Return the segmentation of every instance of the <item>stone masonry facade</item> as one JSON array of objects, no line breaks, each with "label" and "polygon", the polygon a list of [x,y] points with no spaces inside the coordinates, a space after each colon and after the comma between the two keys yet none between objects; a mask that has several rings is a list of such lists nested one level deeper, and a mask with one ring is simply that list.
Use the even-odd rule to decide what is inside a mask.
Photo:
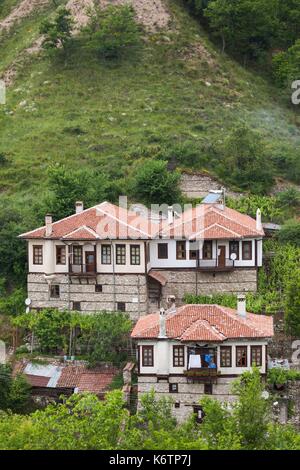
[{"label": "stone masonry facade", "polygon": [[236,294],[246,292],[255,292],[257,289],[257,272],[256,268],[243,268],[228,272],[221,272],[213,273],[201,272],[194,270],[163,270],[162,273],[167,280],[166,284],[162,289],[162,305],[166,304],[170,296],[175,296],[177,305],[183,304],[183,299],[185,294],[202,295],[208,295],[216,293],[232,293]]},{"label": "stone masonry facade", "polygon": [[[179,422],[181,422],[188,418],[193,411],[193,406],[198,405],[201,400],[206,396],[225,402],[232,402],[236,400],[236,396],[232,394],[232,386],[235,379],[231,377],[219,377],[216,384],[212,384],[212,395],[206,395],[205,392],[203,383],[197,383],[193,384],[187,382],[187,378],[182,376],[170,376],[169,380],[159,381],[156,376],[138,376],[138,393],[139,401],[143,393],[150,392],[153,388],[158,398],[165,396],[171,398],[173,402],[173,414]],[[178,383],[178,393],[170,393],[169,390],[170,383]]]},{"label": "stone masonry facade", "polygon": [[[148,303],[146,276],[142,274],[117,274],[114,276],[110,274],[98,274],[95,278],[87,280],[81,278],[81,284],[78,278],[69,276],[65,274],[57,274],[51,281],[52,285],[60,285],[60,293],[59,298],[50,298],[50,288],[43,274],[28,274],[28,297],[32,300],[31,308],[57,308],[62,310],[67,309],[73,309],[73,302],[80,302],[81,310],[84,313],[91,313],[103,310],[115,310],[118,302],[124,302],[126,307],[126,311],[130,316],[132,320],[137,320],[139,316],[147,313]],[[102,286],[102,292],[96,292],[96,284]]]}]

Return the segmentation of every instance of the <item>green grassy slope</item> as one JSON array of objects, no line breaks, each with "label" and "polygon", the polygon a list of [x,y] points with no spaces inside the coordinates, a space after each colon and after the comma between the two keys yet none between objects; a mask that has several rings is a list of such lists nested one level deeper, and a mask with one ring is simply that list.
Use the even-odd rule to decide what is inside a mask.
[{"label": "green grassy slope", "polygon": [[53,62],[43,54],[29,57],[22,53],[38,35],[39,24],[53,9],[52,1],[48,8],[28,18],[1,40],[0,71],[4,71],[16,60],[26,58],[13,85],[9,88],[7,104],[0,107],[0,152],[6,155],[9,160],[0,170],[0,191],[16,201],[36,200],[39,189],[45,186],[47,166],[52,162],[63,162],[73,167],[88,166],[94,168],[102,168],[114,178],[122,178],[141,156],[154,157],[162,144],[188,140],[199,149],[199,169],[201,165],[201,156],[207,154],[211,143],[222,140],[238,120],[244,120],[260,131],[272,152],[278,154],[286,147],[296,148],[300,144],[299,117],[278,97],[278,91],[260,77],[244,69],[218,51],[208,40],[206,35],[195,20],[191,18],[179,1],[167,2],[174,16],[173,31],[147,37],[143,50],[135,56],[118,64],[102,63],[86,50],[76,50],[67,63]]}]

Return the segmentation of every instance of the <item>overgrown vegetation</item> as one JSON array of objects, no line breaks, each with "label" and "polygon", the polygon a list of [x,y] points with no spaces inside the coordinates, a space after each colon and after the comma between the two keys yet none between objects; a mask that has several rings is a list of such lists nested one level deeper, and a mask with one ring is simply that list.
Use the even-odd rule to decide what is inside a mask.
[{"label": "overgrown vegetation", "polygon": [[127,359],[129,347],[128,341],[128,335],[132,328],[132,323],[127,315],[119,312],[101,312],[90,315],[83,315],[80,313],[67,311],[63,312],[53,309],[45,309],[39,312],[26,313],[19,315],[13,319],[13,325],[17,326],[34,335],[36,345],[35,352],[50,354],[79,355],[87,360],[92,367],[102,362],[110,362],[119,365]]},{"label": "overgrown vegetation", "polygon": [[95,396],[87,394],[76,394],[67,399],[63,403],[51,405],[26,417],[5,413],[0,413],[0,449],[87,450],[106,449],[119,450],[141,450],[145,449],[156,450],[225,450],[272,450],[294,450],[300,448],[300,434],[292,427],[271,423],[271,400],[266,400],[262,394],[264,388],[261,382],[259,371],[244,373],[241,379],[235,386],[235,391],[238,395],[237,402],[232,404],[232,409],[217,400],[206,398],[201,402],[205,414],[203,422],[199,427],[193,416],[182,424],[177,424],[172,415],[172,401],[164,398],[158,400],[152,392],[143,396],[141,400],[141,409],[131,417],[125,408],[121,391],[108,392],[105,401],[99,401]]},{"label": "overgrown vegetation", "polygon": [[27,382],[25,378],[20,373],[14,377],[12,375],[12,371],[10,366],[0,364],[0,410],[10,410],[16,413],[23,413],[28,412],[28,408],[30,397],[30,387]]}]

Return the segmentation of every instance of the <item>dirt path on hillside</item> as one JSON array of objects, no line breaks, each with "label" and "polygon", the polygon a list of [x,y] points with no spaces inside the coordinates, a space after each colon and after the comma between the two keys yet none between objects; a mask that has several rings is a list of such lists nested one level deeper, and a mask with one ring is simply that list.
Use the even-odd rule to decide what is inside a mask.
[{"label": "dirt path on hillside", "polygon": [[43,6],[49,3],[49,0],[23,0],[19,5],[15,7],[9,15],[0,22],[0,33],[2,30],[9,31],[13,27],[15,23],[28,16],[38,7]]}]

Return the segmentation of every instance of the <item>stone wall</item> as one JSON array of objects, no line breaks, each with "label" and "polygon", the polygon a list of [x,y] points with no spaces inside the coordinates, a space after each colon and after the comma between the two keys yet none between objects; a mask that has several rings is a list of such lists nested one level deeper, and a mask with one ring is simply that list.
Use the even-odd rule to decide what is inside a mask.
[{"label": "stone wall", "polygon": [[[203,383],[188,383],[186,377],[178,376],[169,377],[169,382],[165,380],[157,382],[157,376],[138,376],[138,399],[140,404],[141,395],[154,389],[158,399],[159,398],[164,396],[169,397],[173,400],[173,413],[178,421],[184,421],[193,411],[193,406],[199,404],[200,400],[207,396],[214,398],[223,402],[232,402],[237,398],[231,393],[233,378],[218,377],[217,384],[212,384],[212,395],[205,395]],[[178,393],[169,393],[169,383],[176,383],[178,384]]]},{"label": "stone wall", "polygon": [[[189,198],[203,198],[208,194],[210,190],[219,190],[223,185],[222,183],[208,174],[204,173],[197,173],[191,174],[187,173],[183,173],[181,177],[180,187],[184,195],[185,195]],[[235,198],[240,196],[239,194],[229,190],[230,189],[226,188],[226,192],[228,196]]]},{"label": "stone wall", "polygon": [[206,272],[196,272],[196,270],[163,270],[162,274],[166,277],[168,281],[162,289],[162,300],[163,306],[167,301],[168,297],[174,295],[176,299],[176,303],[179,305],[183,303],[183,298],[186,293],[202,295],[208,295],[216,293],[228,293],[255,292],[257,288],[257,272],[255,268],[244,269],[237,269],[231,272],[208,273]]},{"label": "stone wall", "polygon": [[[99,274],[95,279],[90,279],[88,284],[87,279],[81,279],[81,285],[78,278],[72,277],[69,284],[68,275],[58,273],[51,283],[60,285],[60,298],[50,298],[49,290],[49,286],[45,279],[43,274],[28,274],[28,296],[32,301],[31,308],[44,308],[49,307],[54,308],[65,309],[72,308],[73,302],[81,302],[81,311],[88,313],[104,310],[113,310],[117,307],[113,304],[115,296],[115,303],[120,302],[125,302],[127,311],[133,320],[137,320],[139,316],[147,313],[148,298],[147,293],[146,276],[141,274],[121,275]],[[102,292],[96,292],[95,287],[96,283],[102,286]]]}]

